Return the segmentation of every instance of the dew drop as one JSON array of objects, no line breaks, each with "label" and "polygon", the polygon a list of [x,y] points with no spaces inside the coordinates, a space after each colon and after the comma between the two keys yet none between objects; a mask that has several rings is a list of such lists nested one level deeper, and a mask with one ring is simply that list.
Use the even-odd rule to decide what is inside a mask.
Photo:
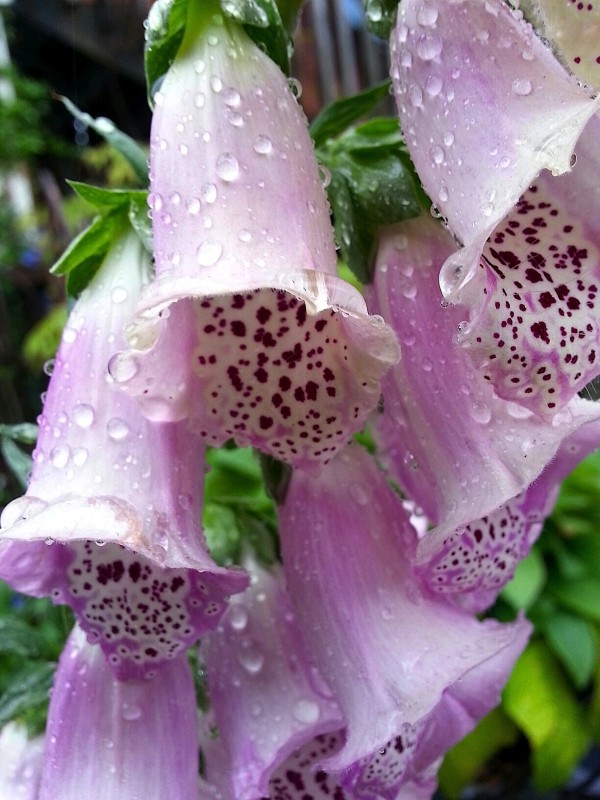
[{"label": "dew drop", "polygon": [[77,336],[77,331],[70,327],[65,327],[62,336],[62,340],[67,343],[71,343],[74,342]]},{"label": "dew drop", "polygon": [[213,266],[220,258],[223,251],[223,245],[219,242],[207,240],[200,244],[196,252],[197,263],[201,266],[208,267]]},{"label": "dew drop", "polygon": [[122,706],[122,717],[127,721],[134,721],[139,719],[142,714],[140,706],[134,703],[124,702]]},{"label": "dew drop", "polygon": [[270,138],[264,135],[260,135],[256,137],[253,143],[253,150],[259,154],[266,155],[272,152],[272,142]]},{"label": "dew drop", "polygon": [[209,84],[212,91],[216,93],[220,93],[223,87],[222,80],[217,76],[212,75],[209,80]]},{"label": "dew drop", "polygon": [[531,82],[527,79],[516,79],[512,85],[512,89],[515,94],[519,96],[526,96],[531,94],[532,88]]},{"label": "dew drop", "polygon": [[408,243],[408,237],[404,234],[397,234],[393,239],[393,247],[398,251],[402,251],[407,247]]},{"label": "dew drop", "polygon": [[217,197],[217,186],[213,183],[205,183],[201,188],[200,192],[200,196],[202,201],[207,204],[211,204],[215,202]]},{"label": "dew drop", "polygon": [[319,172],[320,178],[323,188],[327,188],[331,181],[331,173],[328,168],[321,164],[319,167]]},{"label": "dew drop", "polygon": [[195,215],[199,213],[201,206],[200,200],[194,197],[190,199],[186,205],[187,212],[191,214]]},{"label": "dew drop", "polygon": [[137,374],[139,370],[139,365],[136,359],[124,353],[116,353],[110,360],[108,366],[109,375],[118,383],[123,383],[132,380]]},{"label": "dew drop", "polygon": [[421,88],[418,85],[414,84],[408,89],[408,94],[409,100],[414,107],[421,107],[423,103],[423,96]]},{"label": "dew drop", "polygon": [[321,713],[319,705],[314,701],[306,699],[301,699],[294,704],[293,711],[293,717],[299,722],[303,724],[311,724],[316,722],[319,718]]},{"label": "dew drop", "polygon": [[206,98],[203,92],[197,92],[194,97],[194,104],[196,108],[202,108],[204,107]]},{"label": "dew drop", "polygon": [[443,141],[444,145],[449,146],[453,145],[453,144],[455,140],[455,135],[452,131],[448,131],[443,134]]},{"label": "dew drop", "polygon": [[382,20],[383,14],[383,10],[381,4],[372,0],[373,1],[367,4],[367,16],[371,22],[378,22]]},{"label": "dew drop", "polygon": [[425,90],[427,94],[431,97],[435,97],[439,95],[443,87],[443,83],[442,79],[438,76],[434,75],[430,75],[427,79],[425,86]]},{"label": "dew drop", "polygon": [[416,49],[418,57],[422,60],[426,61],[430,61],[436,58],[441,54],[443,47],[443,43],[441,37],[435,34],[425,34],[419,38]]},{"label": "dew drop", "polygon": [[417,22],[424,27],[433,27],[436,23],[438,19],[438,11],[435,7],[428,5],[424,5],[419,10],[417,17]]},{"label": "dew drop", "polygon": [[233,182],[239,177],[239,164],[237,158],[232,153],[226,152],[218,156],[216,163],[216,171],[219,178],[226,182]]},{"label": "dew drop", "polygon": [[247,642],[243,648],[237,654],[238,660],[244,669],[251,674],[258,674],[263,667],[265,659],[264,655],[256,645],[251,642]]},{"label": "dew drop", "polygon": [[232,88],[228,88],[223,94],[223,100],[226,105],[231,108],[236,108],[240,105],[241,101],[241,96],[239,92]]},{"label": "dew drop", "polygon": [[369,499],[369,495],[365,487],[357,483],[355,483],[350,486],[349,491],[350,495],[355,502],[360,506],[364,506],[368,505]]},{"label": "dew drop", "polygon": [[237,631],[241,631],[246,628],[248,621],[248,614],[244,606],[238,603],[231,606],[229,611],[228,618],[229,623],[232,628]]},{"label": "dew drop", "polygon": [[252,236],[251,232],[245,229],[241,229],[238,234],[238,239],[243,242],[249,242],[252,240]]},{"label": "dew drop", "polygon": [[201,59],[197,59],[194,63],[193,67],[196,74],[202,74],[204,71],[206,66],[205,62]]},{"label": "dew drop", "polygon": [[50,460],[53,466],[59,469],[64,468],[68,463],[71,453],[70,447],[67,445],[57,445],[50,453]]},{"label": "dew drop", "polygon": [[125,421],[118,417],[114,417],[107,422],[107,432],[110,438],[115,441],[122,441],[129,435],[130,431],[129,427]]},{"label": "dew drop", "polygon": [[431,359],[427,357],[425,357],[422,362],[421,365],[422,369],[427,372],[431,372],[433,369],[433,363]]},{"label": "dew drop", "polygon": [[443,183],[438,193],[438,197],[440,201],[440,202],[444,202],[448,201],[449,197],[449,193],[447,187]]},{"label": "dew drop", "polygon": [[50,359],[44,363],[43,368],[44,373],[48,376],[52,376],[55,366],[56,360],[54,359]]},{"label": "dew drop", "polygon": [[74,423],[81,428],[88,428],[93,424],[94,418],[94,409],[89,404],[77,404],[72,410],[71,415]]},{"label": "dew drop", "polygon": [[115,287],[112,291],[111,296],[112,302],[116,304],[120,304],[126,300],[128,296],[127,290],[123,287]]},{"label": "dew drop", "polygon": [[302,86],[299,80],[295,78],[291,78],[288,82],[291,90],[295,97],[298,99],[302,96]]},{"label": "dew drop", "polygon": [[87,460],[89,454],[87,449],[82,447],[78,447],[73,450],[72,458],[74,465],[80,467],[84,465]]},{"label": "dew drop", "polygon": [[492,417],[492,412],[489,406],[484,403],[474,403],[470,408],[470,415],[476,422],[482,425],[487,425],[490,421]]},{"label": "dew drop", "polygon": [[432,162],[436,165],[440,165],[443,163],[445,155],[444,150],[439,146],[435,145],[430,149],[429,154]]}]

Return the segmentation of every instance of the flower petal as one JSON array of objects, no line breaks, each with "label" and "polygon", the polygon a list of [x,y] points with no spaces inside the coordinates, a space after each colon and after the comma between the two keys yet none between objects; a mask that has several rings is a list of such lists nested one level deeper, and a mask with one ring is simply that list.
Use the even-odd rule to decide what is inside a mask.
[{"label": "flower petal", "polygon": [[[316,479],[295,471],[280,516],[283,564],[301,628],[317,664],[347,719],[347,738],[344,748],[323,765],[326,770],[348,770],[342,784],[366,797],[375,789],[385,797],[394,797],[403,780],[410,778],[409,767],[422,744],[429,718],[447,693],[453,694],[458,681],[477,686],[478,701],[488,709],[497,702],[499,680],[505,677],[526,642],[530,626],[523,620],[507,627],[488,619],[482,623],[429,594],[412,573],[417,539],[401,504],[372,459],[358,447],[350,446]],[[379,772],[372,760],[382,748],[393,748],[401,736],[395,755]]]},{"label": "flower petal", "polygon": [[419,218],[388,229],[381,235],[374,281],[367,294],[371,310],[384,316],[395,330],[403,348],[403,358],[383,381],[384,412],[374,417],[373,426],[380,454],[392,475],[438,529],[425,535],[423,545],[434,533],[438,544],[457,529],[485,516],[525,490],[553,457],[562,441],[583,424],[600,417],[600,406],[576,397],[549,422],[517,404],[500,399],[480,371],[473,367],[468,352],[457,344],[456,337],[465,324],[466,309],[443,302],[437,281],[439,266],[453,249],[452,238],[430,218]]},{"label": "flower petal", "polygon": [[[118,355],[111,365],[111,373],[153,419],[187,419],[210,444],[221,444],[232,436],[240,445],[252,444],[291,464],[304,466],[327,461],[362,424],[379,399],[379,378],[397,358],[396,339],[381,319],[369,317],[361,294],[336,276],[336,255],[329,212],[305,118],[282,73],[235,23],[216,17],[195,42],[182,50],[157,95],[151,141],[151,203],[158,279],[146,290],[128,336],[131,349]],[[177,360],[173,358],[172,341],[180,336],[184,346]]]},{"label": "flower petal", "polygon": [[9,722],[0,729],[0,800],[38,800],[39,785],[42,765],[44,746],[43,738],[37,737],[29,740],[26,726],[15,722]]},{"label": "flower petal", "polygon": [[534,0],[535,22],[541,23],[543,35],[552,41],[570,70],[590,85],[600,89],[600,7],[590,2],[577,2],[577,0]]},{"label": "flower petal", "polygon": [[116,337],[137,298],[149,265],[137,237],[131,235],[116,244],[105,264],[78,301],[65,329],[40,422],[40,435],[34,454],[34,467],[27,494],[8,505],[1,516],[0,576],[18,590],[38,595],[50,594],[55,602],[71,604],[87,634],[102,646],[120,678],[139,677],[196,640],[201,633],[216,626],[228,595],[246,587],[247,579],[241,570],[227,570],[216,566],[206,550],[199,527],[204,466],[203,447],[181,424],[152,425],[143,418],[134,402],[117,390],[105,374],[107,361],[119,342]]},{"label": "flower petal", "polygon": [[254,564],[249,569],[253,582],[247,591],[233,599],[218,629],[203,640],[201,650],[206,666],[212,711],[219,735],[217,746],[225,752],[211,758],[215,748],[205,749],[206,775],[209,781],[217,785],[225,796],[251,800],[268,794],[270,776],[295,750],[318,735],[344,727],[341,714],[304,648],[280,571],[271,574]]},{"label": "flower petal", "polygon": [[169,796],[180,800],[198,800],[198,744],[195,694],[191,671],[185,655],[165,667],[157,679],[124,683],[116,680],[99,647],[88,644],[82,631],[76,628],[71,635],[60,661],[51,698],[46,738],[46,752],[39,800],[79,800],[83,798],[102,800],[139,797],[148,800],[163,800]]},{"label": "flower petal", "polygon": [[397,26],[392,36],[392,72],[401,122],[413,160],[426,190],[466,249],[445,264],[442,287],[449,300],[474,275],[484,242],[544,167],[559,175],[569,169],[572,152],[579,135],[600,104],[589,91],[571,78],[518,12],[501,0],[453,2],[432,4],[424,0],[408,0],[400,6]]},{"label": "flower petal", "polygon": [[421,562],[415,570],[432,592],[440,593],[472,612],[479,613],[491,605],[502,588],[513,575],[519,561],[527,555],[541,531],[545,517],[549,514],[556,500],[561,483],[580,461],[600,446],[600,422],[594,422],[584,426],[565,440],[557,453],[534,483],[526,490],[484,518],[470,523],[464,530],[443,539],[435,532],[420,542],[418,556]]},{"label": "flower petal", "polygon": [[484,247],[481,265],[467,292],[475,299],[469,324],[461,334],[462,343],[468,348],[474,364],[502,397],[521,403],[535,412],[548,415],[565,406],[575,394],[600,373],[600,336],[598,291],[600,284],[600,224],[598,220],[600,205],[600,118],[597,114],[590,122],[578,142],[576,164],[571,172],[559,177],[543,172],[522,196],[514,209],[496,229]]}]

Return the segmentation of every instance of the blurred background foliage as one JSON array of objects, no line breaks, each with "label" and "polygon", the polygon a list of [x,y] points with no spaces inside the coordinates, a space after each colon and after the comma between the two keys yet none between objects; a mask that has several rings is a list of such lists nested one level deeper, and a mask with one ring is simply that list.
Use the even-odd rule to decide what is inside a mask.
[{"label": "blurred background foliage", "polygon": [[[28,48],[18,64],[6,63],[0,70],[0,281],[0,507],[22,492],[26,484],[36,432],[35,424],[47,378],[42,366],[55,355],[67,314],[64,280],[49,276],[49,268],[92,217],[91,207],[65,184],[67,176],[108,188],[135,186],[137,177],[129,161],[51,98],[53,91],[66,94],[88,111],[110,115],[131,137],[147,140],[149,113],[128,100],[135,92],[144,97],[141,55],[139,76],[130,68],[110,82],[111,64],[99,63],[86,51],[73,56],[72,48],[55,41],[55,58],[44,76]],[[504,690],[502,704],[448,754],[440,771],[440,797],[453,800],[600,797],[600,453],[584,461],[565,482],[557,504],[530,556],[522,562],[490,613],[503,621],[525,612],[536,630]],[[380,83],[352,100],[338,101],[316,116],[324,100],[334,99],[348,88],[340,82],[325,91],[312,71],[311,45],[319,46],[319,2],[307,2],[296,38],[295,69],[305,82],[304,100],[322,161],[330,169],[337,199],[333,204],[342,256],[350,264],[367,259],[377,218],[370,214],[384,187],[385,213],[418,213],[426,201],[413,179],[394,118],[374,120],[357,127],[351,126],[387,101],[388,85]],[[54,668],[73,621],[70,612],[47,601],[17,596],[0,583],[0,727],[13,718],[24,721],[32,733],[43,729]],[[203,523],[212,554],[220,564],[239,563],[250,547],[266,565],[278,559],[276,507],[267,491],[261,467],[252,450],[227,447],[208,452]],[[25,16],[9,19],[16,53],[25,36],[42,37],[40,30],[28,31]],[[395,191],[388,178],[392,173],[406,190]],[[368,59],[362,50],[356,61],[358,72]],[[354,91],[364,88],[357,79]]]}]

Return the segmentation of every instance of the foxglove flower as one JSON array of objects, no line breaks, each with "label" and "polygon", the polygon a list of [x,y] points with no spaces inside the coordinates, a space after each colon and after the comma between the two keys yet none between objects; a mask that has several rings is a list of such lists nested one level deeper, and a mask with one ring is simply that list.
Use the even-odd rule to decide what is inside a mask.
[{"label": "foxglove flower", "polygon": [[[463,247],[447,259],[441,273],[441,287],[448,300],[469,306],[469,317],[459,335],[473,362],[499,395],[551,420],[600,370],[600,332],[597,297],[600,274],[600,231],[597,218],[600,205],[599,99],[567,73],[521,15],[501,0],[433,4],[422,0],[403,1],[392,40],[392,73],[401,122],[413,160],[426,190]],[[577,143],[576,164],[573,149]]]},{"label": "foxglove flower", "polygon": [[38,800],[38,796],[44,747],[43,737],[28,738],[26,726],[15,722],[10,722],[0,729],[0,800]]},{"label": "foxglove flower", "polygon": [[251,444],[299,467],[327,461],[362,424],[379,399],[379,378],[398,357],[394,336],[380,318],[369,317],[361,294],[336,276],[337,263],[329,210],[303,113],[281,72],[236,23],[216,15],[217,3],[189,3],[191,15],[186,39],[157,96],[151,136],[151,204],[157,277],[144,294],[127,337],[132,349],[117,356],[110,366],[114,378],[141,403],[144,413],[154,420],[189,419],[191,426],[213,445],[234,437],[241,446]]},{"label": "foxglove flower", "polygon": [[218,629],[203,639],[201,649],[206,669],[211,705],[211,715],[205,726],[213,724],[218,735],[205,737],[203,753],[207,780],[218,787],[224,797],[239,800],[257,800],[270,794],[270,780],[273,772],[285,764],[294,752],[315,738],[344,727],[343,718],[303,644],[279,567],[272,574],[253,564],[249,569],[252,579],[250,589],[232,599]]},{"label": "foxglove flower", "polygon": [[87,642],[84,632],[76,625],[61,657],[55,679],[50,704],[40,793],[36,800],[80,800],[85,797],[100,800],[166,799],[198,800],[198,732],[195,691],[190,667],[185,653],[161,668],[160,675],[152,680],[117,681],[100,647]]},{"label": "foxglove flower", "polygon": [[400,501],[369,455],[352,445],[334,460],[317,480],[295,471],[280,516],[282,555],[288,584],[303,634],[318,667],[345,716],[347,737],[341,750],[321,764],[325,770],[339,774],[342,787],[360,800],[377,796],[394,799],[405,780],[431,780],[430,771],[447,748],[475,725],[476,720],[496,704],[500,690],[529,635],[529,624],[523,620],[504,626],[492,620],[482,622],[431,594],[414,573],[417,536]]},{"label": "foxglove flower", "polygon": [[[570,449],[572,436],[580,429],[581,457],[600,445],[599,430],[600,406],[575,396],[552,423],[511,400],[500,399],[457,341],[458,332],[466,325],[467,308],[445,304],[438,286],[439,267],[455,248],[451,237],[439,224],[424,216],[385,230],[380,237],[373,284],[367,292],[370,309],[383,315],[394,329],[403,349],[403,357],[383,381],[384,412],[376,415],[372,424],[382,460],[403,489],[436,528],[425,536],[418,548],[427,551],[427,559],[456,530],[474,522],[473,531],[490,530],[492,517],[480,524],[479,519],[492,513],[498,526],[511,528],[517,540],[524,541],[519,527],[536,521],[548,508],[538,489],[522,495],[562,446]],[[496,543],[497,566],[504,559],[505,569],[497,571],[490,562],[478,565],[481,580],[488,566],[501,582],[509,578],[516,559],[525,554],[510,536]],[[554,496],[554,487],[567,473],[566,465],[558,478],[555,469],[548,473],[547,494]],[[512,498],[519,498],[510,506],[500,508]],[[567,460],[571,470],[576,462],[569,455]],[[510,546],[513,557],[509,559],[505,548]]]},{"label": "foxglove flower", "polygon": [[247,579],[241,571],[218,568],[208,555],[199,527],[202,479],[204,467],[202,446],[177,424],[152,425],[143,418],[134,402],[115,389],[105,367],[119,345],[120,332],[148,275],[148,259],[137,237],[131,232],[116,242],[102,267],[78,300],[65,328],[44,407],[28,493],[8,505],[1,516],[0,576],[17,590],[71,605],[90,640],[99,642],[119,678],[141,677],[171,659],[219,621],[229,594],[244,589]]}]

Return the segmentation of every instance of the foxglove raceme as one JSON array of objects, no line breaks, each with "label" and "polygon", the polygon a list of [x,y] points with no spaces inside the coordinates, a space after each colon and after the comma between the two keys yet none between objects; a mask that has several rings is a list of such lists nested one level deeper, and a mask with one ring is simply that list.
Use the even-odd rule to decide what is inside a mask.
[{"label": "foxglove raceme", "polygon": [[550,419],[600,371],[600,326],[598,322],[598,285],[600,278],[600,154],[597,144],[600,133],[599,100],[567,72],[517,11],[501,0],[430,4],[424,0],[409,0],[400,6],[397,26],[392,36],[392,72],[400,116],[410,153],[428,194],[463,247],[446,260],[441,273],[441,286],[447,300],[467,305],[469,312],[459,336],[475,365],[499,395]]},{"label": "foxglove raceme", "polygon": [[[599,429],[600,406],[575,396],[552,420],[545,419],[512,401],[500,398],[457,341],[469,309],[444,303],[438,284],[439,267],[454,249],[453,239],[439,224],[424,216],[384,230],[380,237],[373,283],[366,292],[371,310],[384,316],[395,331],[403,350],[403,358],[382,381],[383,411],[374,416],[373,427],[380,455],[396,481],[436,527],[424,537],[419,548],[432,552],[456,530],[473,523],[471,535],[490,529],[491,519],[479,523],[480,518],[491,514],[507,536],[498,536],[493,561],[479,562],[477,579],[487,578],[506,582],[518,558],[523,556],[532,542],[531,529],[524,543],[522,526],[529,527],[547,510],[547,501],[542,501],[539,486],[526,496],[521,496],[563,445],[571,469],[578,462],[570,456],[573,435],[578,436],[579,459],[600,444]],[[554,497],[554,487],[569,472],[566,467],[559,478],[553,469],[543,481],[548,494]],[[501,508],[510,499],[517,498],[509,507]]]},{"label": "foxglove raceme", "polygon": [[200,650],[205,663],[212,711],[205,725],[215,725],[218,737],[205,737],[203,752],[206,778],[218,787],[224,797],[239,800],[256,800],[272,794],[272,774],[288,762],[293,753],[314,739],[345,727],[342,716],[302,641],[280,568],[271,573],[255,565],[247,566],[252,577],[252,586],[232,599],[218,629],[204,638]]},{"label": "foxglove raceme", "polygon": [[86,798],[97,800],[164,800],[171,797],[180,800],[198,800],[198,731],[194,683],[186,654],[182,654],[161,669],[160,674],[152,680],[117,681],[100,647],[87,642],[84,632],[76,625],[62,655],[55,678],[50,704],[40,793],[36,800],[79,800]]},{"label": "foxglove raceme", "polygon": [[32,475],[26,495],[8,505],[1,516],[0,576],[17,590],[39,596],[50,595],[54,602],[70,604],[91,641],[99,642],[119,678],[140,677],[173,658],[204,631],[215,627],[231,593],[243,590],[248,581],[242,571],[218,568],[207,553],[199,525],[204,464],[202,446],[177,424],[152,425],[144,419],[134,401],[115,389],[105,366],[120,343],[120,332],[148,275],[148,258],[135,234],[128,233],[115,243],[102,267],[81,296],[69,318],[55,364],[42,416]]},{"label": "foxglove raceme", "polygon": [[371,457],[357,446],[350,446],[327,467],[318,480],[295,471],[280,516],[282,555],[287,580],[303,635],[346,720],[346,738],[343,748],[324,762],[323,769],[338,774],[342,786],[357,800],[379,796],[393,800],[405,781],[429,784],[439,757],[497,703],[500,690],[527,639],[531,627],[524,619],[505,626],[490,619],[483,623],[432,594],[414,573],[417,536],[400,501]]},{"label": "foxglove raceme", "polygon": [[125,390],[138,399],[145,414],[156,421],[185,419],[212,445],[234,437],[240,445],[251,444],[299,467],[326,462],[363,423],[379,398],[379,378],[398,357],[396,339],[381,319],[369,316],[360,293],[336,276],[337,261],[327,202],[304,116],[282,73],[235,22],[221,18],[218,2],[190,2],[188,34],[156,97],[151,138],[151,204],[157,279],[145,292],[127,336],[131,349],[114,358],[110,371]]}]

